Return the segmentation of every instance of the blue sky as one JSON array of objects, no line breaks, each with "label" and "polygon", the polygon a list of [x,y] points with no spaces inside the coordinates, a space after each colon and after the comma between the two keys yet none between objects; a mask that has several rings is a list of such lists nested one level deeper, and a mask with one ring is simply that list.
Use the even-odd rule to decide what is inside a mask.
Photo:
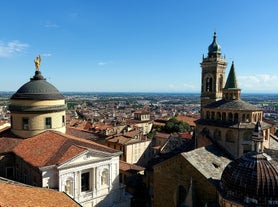
[{"label": "blue sky", "polygon": [[231,1],[215,0],[208,1],[196,0],[192,1],[186,0],[49,0],[45,1],[19,0],[1,1],[0,14],[0,68],[1,72],[0,91],[15,91],[32,77],[35,71],[34,60],[39,53],[42,57],[41,70],[44,77],[61,91],[108,92],[200,92],[200,85],[201,71],[200,64],[203,54],[207,55],[207,49],[212,40],[214,31],[217,31],[217,40],[220,45],[228,63],[226,75],[228,74],[232,61],[234,61],[239,85],[243,93],[253,92],[278,93],[278,76],[276,63],[278,59],[278,0],[261,1],[257,0],[235,0]]}]

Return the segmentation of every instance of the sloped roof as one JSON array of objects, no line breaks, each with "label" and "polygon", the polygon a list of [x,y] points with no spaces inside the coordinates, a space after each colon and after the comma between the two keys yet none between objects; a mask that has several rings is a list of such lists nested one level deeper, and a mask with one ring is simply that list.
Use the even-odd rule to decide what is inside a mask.
[{"label": "sloped roof", "polygon": [[30,138],[21,141],[13,150],[14,153],[30,164],[36,167],[41,167],[60,164],[65,161],[74,157],[83,152],[87,150],[94,150],[101,151],[107,153],[116,153],[120,151],[118,151],[91,141],[60,133],[52,131],[46,131],[42,133]]},{"label": "sloped roof", "polygon": [[210,178],[218,180],[222,179],[221,178],[222,173],[225,168],[231,161],[226,154],[214,145],[209,145],[209,146],[198,148],[194,150],[187,152],[181,153],[182,156],[195,168],[205,177],[208,179]]},{"label": "sloped roof", "polygon": [[168,133],[159,132],[156,132],[155,135],[155,137],[167,139],[172,135]]},{"label": "sloped roof", "polygon": [[227,101],[223,99],[215,102],[213,102],[205,106],[204,108],[213,108],[223,110],[232,110],[249,111],[259,111],[263,110],[251,104],[240,99],[238,100]]},{"label": "sloped roof", "polygon": [[64,207],[76,207],[81,206],[64,193],[50,189],[34,187],[23,185],[4,183],[6,182],[0,182],[0,206],[26,207],[38,206],[43,207],[55,206]]},{"label": "sloped roof", "polygon": [[113,138],[108,138],[107,141],[110,142],[122,144],[125,144],[129,142],[132,138],[121,136],[123,135],[118,135],[120,136],[111,137]]},{"label": "sloped roof", "polygon": [[22,141],[24,140],[17,138],[9,138],[3,137],[1,138],[0,139],[0,154],[11,152],[14,147]]},{"label": "sloped roof", "polygon": [[199,119],[197,118],[191,117],[179,115],[179,116],[176,117],[177,120],[182,121],[187,123],[191,126],[196,126],[195,121]]},{"label": "sloped roof", "polygon": [[119,165],[120,163],[119,168],[120,170],[125,171],[139,171],[137,172],[141,171],[144,171],[145,169],[144,167],[137,165],[128,163],[120,160]]}]

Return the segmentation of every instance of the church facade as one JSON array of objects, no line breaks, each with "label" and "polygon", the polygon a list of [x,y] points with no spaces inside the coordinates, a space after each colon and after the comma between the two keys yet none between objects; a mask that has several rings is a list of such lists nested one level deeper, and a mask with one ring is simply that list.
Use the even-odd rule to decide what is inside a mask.
[{"label": "church facade", "polygon": [[181,153],[157,164],[153,166],[153,206],[178,207],[188,206],[192,207],[211,206],[227,207],[260,206],[277,206],[278,166],[277,161],[273,159],[262,151],[265,148],[271,148],[270,143],[270,130],[271,126],[263,121],[263,111],[259,108],[244,101],[240,97],[241,90],[238,86],[235,71],[235,64],[232,63],[226,82],[225,80],[226,68],[227,64],[224,57],[221,56],[221,48],[216,40],[216,34],[214,34],[213,41],[208,48],[208,56],[203,58],[201,65],[202,69],[201,104],[201,118],[196,121],[196,149],[186,152]]},{"label": "church facade", "polygon": [[90,207],[95,206],[102,207],[111,206],[126,207],[130,206],[130,198],[125,192],[125,186],[119,182],[119,159],[121,152],[85,139],[66,134],[65,117],[66,106],[64,96],[42,76],[40,69],[40,58],[35,60],[36,66],[35,75],[14,94],[12,95],[9,108],[11,112],[11,128],[0,133],[0,176],[4,177],[29,185],[39,187],[54,189],[65,193],[81,205]]},{"label": "church facade", "polygon": [[252,150],[252,144],[251,135],[257,121],[262,121],[262,127],[265,139],[263,143],[266,148],[270,147],[269,143],[271,126],[263,121],[263,110],[242,100],[241,99],[241,90],[238,86],[235,70],[235,65],[233,61],[225,84],[225,69],[227,64],[224,57],[221,56],[221,48],[216,40],[216,33],[214,33],[213,41],[208,48],[208,56],[204,58],[201,64],[202,69],[201,102],[201,118],[196,123],[196,131],[197,147],[204,146],[212,142],[215,142],[225,149],[233,158],[237,158],[247,152]]}]

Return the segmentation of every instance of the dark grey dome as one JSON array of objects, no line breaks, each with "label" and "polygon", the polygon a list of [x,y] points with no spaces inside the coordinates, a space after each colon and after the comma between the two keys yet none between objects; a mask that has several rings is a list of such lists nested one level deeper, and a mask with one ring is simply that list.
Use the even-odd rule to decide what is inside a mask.
[{"label": "dark grey dome", "polygon": [[54,100],[65,99],[63,95],[51,84],[47,82],[45,78],[41,75],[41,72],[37,70],[34,76],[30,80],[30,81],[25,84],[18,89],[16,93],[12,95],[11,99],[36,100]]},{"label": "dark grey dome", "polygon": [[221,48],[219,44],[217,43],[216,38],[216,32],[214,32],[213,42],[209,45],[208,49],[208,53],[209,55],[216,54],[221,54]]},{"label": "dark grey dome", "polygon": [[254,152],[250,152],[246,154],[227,165],[222,174],[221,180],[224,192],[226,196],[230,198],[244,203],[248,203],[252,206],[250,203],[255,202],[258,204],[254,206],[277,206],[276,203],[272,204],[271,201],[278,202],[278,163],[271,159],[267,154]]}]

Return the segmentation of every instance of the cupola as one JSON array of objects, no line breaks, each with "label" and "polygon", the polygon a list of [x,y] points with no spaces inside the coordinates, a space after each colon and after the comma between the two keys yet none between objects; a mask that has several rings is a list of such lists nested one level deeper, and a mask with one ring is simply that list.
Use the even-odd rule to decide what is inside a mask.
[{"label": "cupola", "polygon": [[65,112],[66,108],[65,99],[63,95],[57,90],[55,86],[46,81],[46,80],[41,73],[40,68],[41,57],[39,56],[35,59],[35,63],[36,69],[35,74],[30,80],[30,81],[21,86],[11,97],[10,100],[9,110],[11,111],[11,129],[14,134],[20,137],[25,138],[30,137],[37,134],[49,129],[54,130],[65,133]]},{"label": "cupola", "polygon": [[221,55],[221,48],[219,44],[217,43],[216,36],[216,32],[214,32],[213,41],[209,46],[208,49],[208,56],[211,57],[215,57],[219,55]]},{"label": "cupola", "polygon": [[244,204],[244,206],[278,206],[278,163],[271,158],[270,156],[263,152],[263,147],[262,143],[263,139],[263,135],[261,127],[260,122],[257,122],[252,137],[256,150],[246,153],[241,157],[233,161],[227,165],[222,174],[221,180],[222,186],[223,201],[228,200],[233,201]]}]

